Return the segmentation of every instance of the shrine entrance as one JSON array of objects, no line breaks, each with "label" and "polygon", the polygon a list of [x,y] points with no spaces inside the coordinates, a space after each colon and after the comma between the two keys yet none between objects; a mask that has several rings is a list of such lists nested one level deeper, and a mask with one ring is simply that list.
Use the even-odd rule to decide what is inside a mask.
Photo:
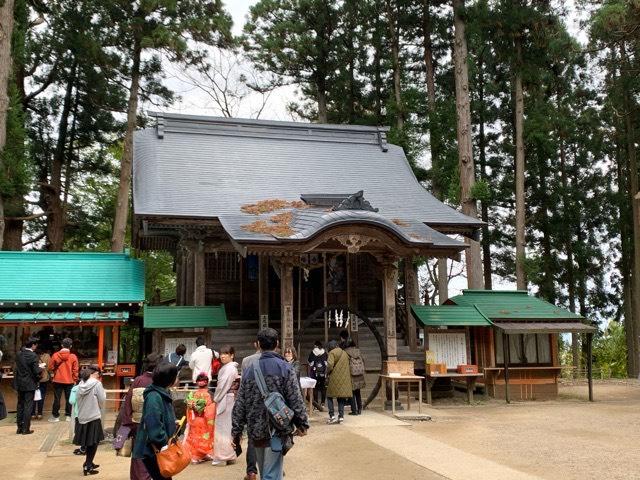
[{"label": "shrine entrance", "polygon": [[[325,344],[331,339],[338,339],[340,331],[347,330],[351,336],[357,338],[361,323],[370,330],[377,342],[380,352],[382,362],[388,361],[388,356],[384,338],[380,333],[375,325],[368,317],[358,310],[352,309],[347,305],[341,304],[327,306],[317,310],[305,319],[297,335],[297,339],[298,351],[300,351],[300,346],[305,343],[305,333],[309,331],[312,327],[319,324],[324,326]],[[379,378],[377,382],[369,396],[364,403],[364,409],[374,400],[380,390],[381,382]]]}]

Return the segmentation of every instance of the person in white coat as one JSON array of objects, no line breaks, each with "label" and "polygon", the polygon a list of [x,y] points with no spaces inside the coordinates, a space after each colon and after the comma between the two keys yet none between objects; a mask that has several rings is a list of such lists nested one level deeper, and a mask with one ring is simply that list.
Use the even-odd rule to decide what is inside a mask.
[{"label": "person in white coat", "polygon": [[192,379],[195,384],[198,374],[204,373],[209,378],[211,378],[212,363],[214,356],[214,352],[206,346],[203,337],[199,336],[196,340],[196,350],[191,354],[189,364],[192,371]]}]

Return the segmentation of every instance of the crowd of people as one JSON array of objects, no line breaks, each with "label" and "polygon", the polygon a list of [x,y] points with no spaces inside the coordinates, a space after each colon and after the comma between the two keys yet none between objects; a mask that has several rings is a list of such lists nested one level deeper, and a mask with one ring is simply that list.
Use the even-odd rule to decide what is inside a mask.
[{"label": "crowd of people", "polygon": [[[123,400],[113,446],[120,455],[131,456],[129,477],[133,480],[165,480],[157,461],[158,452],[163,452],[181,431],[183,422],[176,421],[177,404],[183,402],[186,420],[182,443],[190,454],[192,463],[209,461],[217,467],[235,463],[241,451],[240,443],[245,431],[248,439],[245,480],[283,478],[283,457],[293,445],[293,437],[305,435],[309,427],[305,402],[301,389],[301,365],[295,348],[287,347],[280,351],[277,331],[267,328],[260,331],[254,344],[256,352],[244,358],[241,365],[236,362],[234,346],[224,345],[217,352],[206,345],[203,337],[199,337],[187,362],[185,345],[179,345],[171,355],[149,354],[143,361],[142,373],[133,380]],[[16,356],[15,387],[18,393],[17,434],[32,434],[31,419],[42,419],[44,400],[49,383],[53,385],[54,397],[50,422],[60,422],[61,400],[65,396],[65,420],[73,422],[73,442],[78,448],[74,453],[84,456],[83,475],[99,474],[95,458],[99,443],[104,440],[103,412],[106,396],[98,365],[78,369],[78,358],[71,352],[72,340],[65,337],[58,352],[38,351],[38,338],[29,338]],[[364,387],[364,363],[355,343],[344,330],[338,340],[331,340],[326,347],[318,340],[309,355],[306,375],[314,379],[313,404],[320,412],[327,406],[330,424],[343,423],[345,406],[351,404],[351,416],[363,413],[360,389]],[[191,379],[195,387],[189,389],[184,400],[176,400],[171,388],[177,385],[179,371],[188,366],[192,369]],[[277,394],[282,400],[284,414],[271,412],[272,404],[266,400]],[[217,380],[214,390],[210,388],[214,376]]]}]

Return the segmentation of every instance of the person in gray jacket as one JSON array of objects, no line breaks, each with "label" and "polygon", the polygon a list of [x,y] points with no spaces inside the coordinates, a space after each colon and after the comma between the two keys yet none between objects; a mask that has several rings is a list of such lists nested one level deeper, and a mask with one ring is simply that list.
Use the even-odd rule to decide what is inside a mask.
[{"label": "person in gray jacket", "polygon": [[101,372],[98,366],[91,366],[80,371],[80,383],[78,387],[76,399],[77,413],[75,432],[73,443],[84,448],[86,452],[86,457],[83,467],[84,476],[97,474],[99,465],[93,463],[99,443],[104,439],[104,434],[101,419],[102,410],[106,399],[106,394],[101,382]]}]

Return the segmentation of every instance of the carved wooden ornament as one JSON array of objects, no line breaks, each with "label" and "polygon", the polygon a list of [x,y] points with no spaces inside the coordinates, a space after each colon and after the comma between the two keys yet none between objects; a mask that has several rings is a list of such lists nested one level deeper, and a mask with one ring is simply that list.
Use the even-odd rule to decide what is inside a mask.
[{"label": "carved wooden ornament", "polygon": [[353,254],[358,253],[360,249],[364,247],[370,243],[376,241],[374,238],[366,236],[355,234],[349,235],[339,235],[333,238],[346,247],[348,252]]}]

